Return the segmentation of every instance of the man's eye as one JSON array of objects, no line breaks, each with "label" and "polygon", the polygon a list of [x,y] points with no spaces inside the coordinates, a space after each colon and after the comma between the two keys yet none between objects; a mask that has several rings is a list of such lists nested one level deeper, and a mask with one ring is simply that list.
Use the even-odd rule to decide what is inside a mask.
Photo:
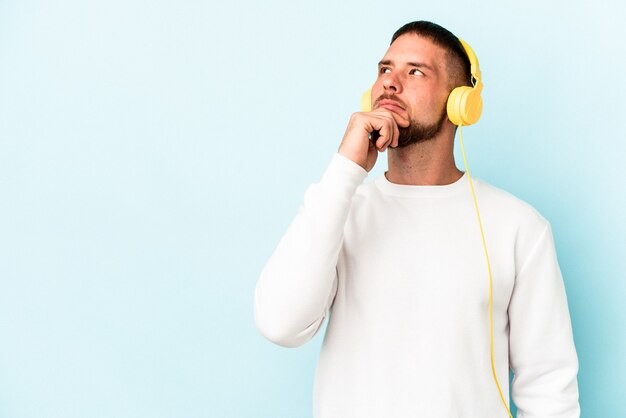
[{"label": "man's eye", "polygon": [[417,76],[425,75],[420,70],[416,69],[411,69],[413,70],[410,70],[409,74],[412,75],[419,75]]},{"label": "man's eye", "polygon": [[392,70],[388,67],[381,67],[379,71],[381,74],[388,73]]}]

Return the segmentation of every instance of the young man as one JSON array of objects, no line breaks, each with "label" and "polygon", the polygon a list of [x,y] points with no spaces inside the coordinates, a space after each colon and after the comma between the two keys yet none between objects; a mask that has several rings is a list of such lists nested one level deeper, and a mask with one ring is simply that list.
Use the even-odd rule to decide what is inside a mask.
[{"label": "young man", "polygon": [[[372,89],[373,111],[352,114],[339,149],[319,183],[308,188],[301,209],[262,272],[255,293],[255,319],[260,332],[275,343],[292,348],[312,339],[328,315],[329,320],[317,369],[314,396],[314,418],[491,418],[508,416],[491,371],[489,287],[486,261],[467,174],[457,169],[452,152],[456,127],[448,118],[445,102],[454,86],[471,85],[468,56],[458,38],[436,24],[420,21],[399,28],[379,66],[379,75]],[[564,286],[557,261],[549,223],[531,207],[511,195],[481,181],[473,180],[484,226],[492,271],[494,366],[507,405],[509,367],[516,374],[511,388],[520,418],[579,418],[577,360]],[[363,183],[382,151],[388,153],[388,171],[377,180]],[[380,135],[374,142],[368,138],[375,130]]]}]

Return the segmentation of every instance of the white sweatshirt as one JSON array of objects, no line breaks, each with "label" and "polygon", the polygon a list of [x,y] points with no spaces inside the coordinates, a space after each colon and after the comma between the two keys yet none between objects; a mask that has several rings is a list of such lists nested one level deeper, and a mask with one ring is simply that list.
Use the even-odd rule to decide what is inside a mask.
[{"label": "white sweatshirt", "polygon": [[[411,186],[390,183],[384,176],[365,184],[366,170],[337,153],[321,180],[307,190],[303,206],[263,270],[255,291],[255,318],[258,329],[268,339],[283,346],[296,347],[312,339],[327,316],[329,320],[317,368],[313,398],[314,418],[487,418],[508,417],[492,376],[489,341],[489,282],[485,257],[467,175],[447,186]],[[577,378],[578,365],[564,286],[557,261],[550,226],[533,208],[511,195],[481,181],[473,180],[487,241],[493,277],[494,358],[498,379],[508,405],[509,367],[514,371],[512,394],[520,418],[579,418]]]}]

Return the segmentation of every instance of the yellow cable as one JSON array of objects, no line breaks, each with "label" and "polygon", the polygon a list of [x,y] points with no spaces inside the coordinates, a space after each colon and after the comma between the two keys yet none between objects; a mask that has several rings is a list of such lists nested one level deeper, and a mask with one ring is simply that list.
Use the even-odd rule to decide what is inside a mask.
[{"label": "yellow cable", "polygon": [[487,264],[489,281],[489,304],[490,334],[490,352],[492,373],[501,399],[505,407],[510,418],[513,418],[510,410],[505,400],[495,371],[494,352],[493,323],[492,279],[492,275],[489,257],[484,233],[476,196],[467,162],[463,140],[462,131],[462,125],[459,125],[459,135],[464,164],[473,198],[475,208],[482,239],[483,246]]}]

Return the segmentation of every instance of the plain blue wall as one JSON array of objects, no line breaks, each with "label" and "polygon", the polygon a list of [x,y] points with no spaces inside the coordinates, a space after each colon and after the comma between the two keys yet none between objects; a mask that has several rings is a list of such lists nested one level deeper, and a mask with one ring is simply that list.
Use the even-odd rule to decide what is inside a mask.
[{"label": "plain blue wall", "polygon": [[[298,350],[273,346],[259,335],[253,323],[252,298],[258,274],[297,210],[306,187],[319,178],[339,144],[350,113],[358,109],[360,95],[374,80],[377,65],[394,30],[410,20],[427,19],[440,23],[468,41],[476,51],[483,67],[485,111],[479,124],[464,131],[471,173],[527,200],[551,221],[566,285],[581,368],[579,378],[584,417],[613,416],[621,409],[625,374],[626,312],[621,301],[626,289],[626,202],[622,168],[626,153],[623,110],[624,82],[624,2],[615,1],[433,2],[286,1],[231,2],[120,0],[94,2],[0,0],[0,371],[0,418],[107,417],[310,417],[312,380],[322,335]],[[387,158],[383,158],[370,177],[382,174]]]}]

